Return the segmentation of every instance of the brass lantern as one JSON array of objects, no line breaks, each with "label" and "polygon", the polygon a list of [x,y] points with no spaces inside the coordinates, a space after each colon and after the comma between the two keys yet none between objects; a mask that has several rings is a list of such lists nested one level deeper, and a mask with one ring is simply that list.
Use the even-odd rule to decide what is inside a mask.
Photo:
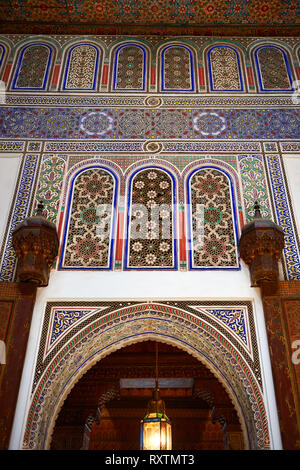
[{"label": "brass lantern", "polygon": [[171,422],[167,416],[165,410],[165,402],[161,399],[158,386],[157,367],[157,343],[156,345],[156,386],[152,398],[148,403],[146,414],[141,421],[141,428],[140,437],[141,441],[140,446],[142,450],[172,450],[172,433]]}]

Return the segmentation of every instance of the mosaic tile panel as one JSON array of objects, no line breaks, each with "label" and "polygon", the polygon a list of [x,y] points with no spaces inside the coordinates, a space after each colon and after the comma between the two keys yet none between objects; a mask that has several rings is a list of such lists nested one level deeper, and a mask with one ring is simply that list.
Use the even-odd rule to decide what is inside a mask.
[{"label": "mosaic tile panel", "polygon": [[42,160],[38,186],[36,196],[36,207],[39,200],[44,204],[43,215],[51,222],[56,224],[63,181],[66,168],[66,160],[60,156],[52,156]]},{"label": "mosaic tile panel", "polygon": [[300,112],[297,108],[293,109],[284,108],[278,109],[189,109],[138,109],[108,108],[96,109],[67,107],[62,108],[0,107],[0,133],[4,139],[20,139],[24,138],[37,139],[70,139],[74,140],[83,139],[119,140],[150,139],[180,139],[184,141],[192,139],[200,140],[205,139],[286,139],[297,140],[299,136]]},{"label": "mosaic tile panel", "polygon": [[117,191],[115,179],[110,172],[100,168],[91,168],[80,173],[75,180],[72,198],[69,199],[67,218],[69,217],[63,248],[63,259],[60,265],[61,268],[71,268],[75,269],[94,268],[108,268],[112,266],[113,224],[114,218],[115,196]]},{"label": "mosaic tile panel", "polygon": [[191,51],[185,47],[181,46],[171,46],[163,50],[161,61],[162,61],[161,68],[162,90],[165,91],[172,91],[176,90],[181,91],[194,91],[194,82],[193,57]]},{"label": "mosaic tile panel", "polygon": [[299,246],[298,235],[293,220],[293,216],[292,209],[290,205],[289,198],[286,188],[285,180],[279,155],[267,155],[267,164],[272,186],[272,193],[275,206],[277,223],[283,228],[285,235],[284,260],[288,278],[288,280],[300,280],[300,265]]},{"label": "mosaic tile panel", "polygon": [[256,51],[256,62],[259,69],[259,76],[260,88],[263,90],[290,90],[292,81],[289,73],[286,55],[281,49],[274,47],[263,46]]},{"label": "mosaic tile panel", "polygon": [[247,222],[251,221],[254,215],[254,201],[259,201],[262,216],[265,218],[272,218],[271,208],[269,198],[265,173],[264,165],[262,160],[262,156],[258,155],[251,156],[247,155],[243,155],[239,157],[240,172],[242,180],[245,213]]},{"label": "mosaic tile panel", "polygon": [[215,47],[210,50],[208,54],[208,63],[210,75],[210,82],[211,90],[220,91],[243,91],[243,85],[238,55],[236,51],[233,48],[226,46]]},{"label": "mosaic tile panel", "polygon": [[99,64],[99,52],[97,48],[88,44],[81,44],[81,45],[73,47],[70,52],[67,60],[66,69],[63,87],[64,90],[95,90]]},{"label": "mosaic tile panel", "polygon": [[52,54],[52,51],[49,46],[37,44],[27,47],[22,51],[12,86],[13,89],[38,89],[42,90],[45,89],[49,66]]},{"label": "mosaic tile panel", "polygon": [[174,253],[174,225],[176,222],[175,214],[173,209],[175,188],[171,176],[166,172],[154,167],[146,170],[140,171],[132,178],[131,189],[130,212],[128,216],[128,227],[126,265],[127,268],[172,268],[176,267],[176,253]]},{"label": "mosaic tile panel", "polygon": [[2,257],[1,262],[0,281],[9,282],[14,281],[14,277],[17,260],[12,244],[11,235],[14,228],[28,216],[30,216],[30,205],[36,177],[38,172],[38,168],[40,157],[37,155],[26,155],[23,162],[20,178],[15,196],[15,202],[12,209],[11,220],[7,227],[7,235],[4,241],[1,252]]},{"label": "mosaic tile panel", "polygon": [[238,267],[238,262],[234,224],[234,220],[230,182],[227,176],[220,171],[212,168],[205,168],[195,172],[190,179],[189,184],[189,190],[190,192],[188,202],[192,216],[192,220],[190,220],[190,262],[191,268],[228,267]]},{"label": "mosaic tile panel", "polygon": [[132,44],[130,45],[121,47],[116,51],[116,55],[114,69],[114,77],[113,90],[144,90],[145,88],[146,53],[143,47]]}]

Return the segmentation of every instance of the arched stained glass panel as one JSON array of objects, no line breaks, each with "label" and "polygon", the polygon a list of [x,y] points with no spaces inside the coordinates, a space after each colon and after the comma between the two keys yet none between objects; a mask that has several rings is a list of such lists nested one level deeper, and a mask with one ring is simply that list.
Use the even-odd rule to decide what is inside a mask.
[{"label": "arched stained glass panel", "polygon": [[259,85],[261,91],[278,91],[291,90],[292,82],[293,81],[287,56],[285,52],[279,48],[274,46],[263,46],[255,51],[255,58],[258,77]]},{"label": "arched stained glass panel", "polygon": [[214,168],[204,168],[194,172],[190,177],[188,181],[188,205],[190,214],[189,237],[189,246],[190,268],[239,268],[236,237],[234,211],[230,180],[226,174]]},{"label": "arched stained glass panel", "polygon": [[130,188],[130,204],[128,212],[127,227],[127,235],[126,258],[125,267],[130,268],[151,269],[177,269],[176,250],[175,222],[176,214],[174,208],[175,189],[173,178],[165,171],[155,168],[149,168],[140,171],[131,179]]},{"label": "arched stained glass panel", "polygon": [[113,237],[117,187],[116,181],[113,175],[105,169],[99,168],[91,168],[85,170],[78,175],[72,185],[72,189],[69,200],[69,204],[67,218],[68,221],[64,239],[63,258],[60,268],[85,269],[90,269],[111,268],[112,262]]},{"label": "arched stained glass panel", "polygon": [[226,46],[218,46],[209,50],[208,55],[208,59],[210,86],[212,91],[243,91],[243,84],[238,54],[233,48]]},{"label": "arched stained glass panel", "polygon": [[194,83],[193,56],[191,51],[187,48],[183,46],[169,46],[162,51],[161,65],[161,69],[162,91],[194,91],[195,87]]},{"label": "arched stained glass panel", "polygon": [[12,85],[12,89],[44,90],[46,88],[52,54],[52,50],[49,45],[41,44],[34,44],[24,48],[20,54],[15,74]]},{"label": "arched stained glass panel", "polygon": [[145,90],[146,70],[146,50],[140,46],[131,44],[120,47],[116,52],[115,57],[114,69],[113,90]]},{"label": "arched stained glass panel", "polygon": [[99,66],[99,51],[95,46],[88,44],[81,44],[73,47],[69,52],[67,60],[63,89],[68,90],[95,90],[96,86]]}]

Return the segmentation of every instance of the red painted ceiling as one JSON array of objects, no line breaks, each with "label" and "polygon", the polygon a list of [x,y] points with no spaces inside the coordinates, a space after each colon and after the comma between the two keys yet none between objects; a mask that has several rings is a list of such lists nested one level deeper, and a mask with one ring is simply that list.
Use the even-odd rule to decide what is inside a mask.
[{"label": "red painted ceiling", "polygon": [[256,33],[273,35],[284,34],[299,31],[300,23],[300,0],[145,0],[23,0],[0,0],[0,18],[3,32],[36,32],[61,33],[68,32],[90,34],[114,34],[118,33],[153,34],[208,34],[236,35]]}]

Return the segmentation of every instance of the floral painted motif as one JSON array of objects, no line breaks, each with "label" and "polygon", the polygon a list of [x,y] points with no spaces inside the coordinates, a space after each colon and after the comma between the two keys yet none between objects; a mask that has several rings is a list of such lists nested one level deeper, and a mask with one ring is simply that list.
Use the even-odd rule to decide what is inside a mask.
[{"label": "floral painted motif", "polygon": [[120,48],[117,52],[115,60],[116,61],[115,66],[114,89],[141,90],[145,89],[145,53],[143,49],[135,45],[129,45]]},{"label": "floral painted motif", "polygon": [[208,56],[211,90],[229,91],[242,91],[243,88],[240,69],[238,60],[238,56],[235,50],[230,47],[225,46],[221,47],[215,47],[210,50]]},{"label": "floral painted motif", "polygon": [[111,174],[103,169],[96,168],[86,170],[77,177],[75,181],[72,202],[70,209],[70,215],[66,237],[66,247],[61,268],[109,268],[111,259],[112,236],[111,232],[113,216],[113,206],[115,187],[114,180]]},{"label": "floral painted motif", "polygon": [[191,238],[190,264],[192,268],[209,267],[238,267],[235,232],[234,227],[234,220],[231,196],[230,182],[226,175],[218,170],[210,168],[206,168],[198,171],[190,178],[190,191],[192,218],[190,227],[192,231]]},{"label": "floral painted motif", "polygon": [[97,73],[97,67],[99,67],[98,60],[99,52],[94,46],[87,44],[83,44],[73,48],[70,52],[68,57],[64,87],[64,89],[71,90],[91,90],[95,89]]},{"label": "floral painted motif", "polygon": [[174,216],[172,208],[173,200],[173,183],[171,177],[164,171],[156,169],[149,169],[138,172],[132,181],[131,200],[129,225],[128,246],[128,268],[172,268],[175,266],[174,255],[174,245],[173,222]]},{"label": "floral painted motif", "polygon": [[165,49],[162,54],[162,90],[186,90],[192,91],[194,88],[193,71],[192,54],[187,48],[180,46],[173,46]]},{"label": "floral painted motif", "polygon": [[14,89],[43,89],[45,88],[48,71],[49,62],[51,57],[51,51],[49,46],[42,45],[36,44],[38,45],[32,45],[24,49],[21,53],[18,66],[12,87]]},{"label": "floral painted motif", "polygon": [[260,87],[263,90],[291,90],[291,79],[289,75],[287,59],[285,53],[279,48],[272,46],[263,46],[256,51],[255,54],[258,70]]},{"label": "floral painted motif", "polygon": [[242,156],[240,159],[240,171],[242,179],[243,194],[246,216],[246,220],[249,221],[254,217],[254,202],[258,199],[261,209],[261,213],[264,218],[271,218],[270,204],[265,176],[264,167],[260,157],[258,156]]},{"label": "floral painted motif", "polygon": [[36,196],[36,202],[41,201],[44,206],[43,215],[49,220],[56,224],[62,186],[65,170],[65,159],[55,156],[45,159],[42,164],[38,188]]}]

